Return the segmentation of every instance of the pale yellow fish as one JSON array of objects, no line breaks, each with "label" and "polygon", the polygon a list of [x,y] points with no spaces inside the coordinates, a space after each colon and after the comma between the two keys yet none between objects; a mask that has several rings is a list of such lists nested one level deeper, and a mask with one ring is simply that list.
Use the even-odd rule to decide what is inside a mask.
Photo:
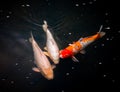
[{"label": "pale yellow fish", "polygon": [[33,71],[38,72],[40,72],[46,79],[50,80],[54,78],[54,72],[53,71],[54,65],[53,68],[49,61],[47,57],[46,57],[41,49],[38,45],[36,41],[34,39],[32,33],[31,34],[31,38],[29,39],[32,45],[34,56],[34,61],[37,67],[35,67],[34,66]]}]

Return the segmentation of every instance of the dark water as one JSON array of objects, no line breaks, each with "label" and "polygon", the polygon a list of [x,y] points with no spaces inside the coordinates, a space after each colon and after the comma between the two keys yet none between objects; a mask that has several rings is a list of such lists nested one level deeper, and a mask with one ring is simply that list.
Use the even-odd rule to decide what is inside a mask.
[{"label": "dark water", "polygon": [[[116,89],[120,89],[119,78],[119,72],[120,68],[119,67],[120,63],[119,50],[120,26],[118,22],[119,22],[119,14],[111,9],[118,10],[117,3],[110,2],[97,0],[26,0],[20,0],[15,2],[2,2],[0,7],[0,68],[0,92],[8,92],[12,91],[28,92],[26,91],[33,92],[77,92],[88,89],[89,90],[101,90],[108,89],[106,90]],[[31,45],[28,40],[29,40],[31,30],[33,33],[34,37],[41,48],[43,49],[46,41],[46,37],[44,32],[41,27],[45,19],[52,30],[51,31],[60,49],[65,48],[70,43],[77,40],[81,37],[84,37],[92,35],[98,32],[100,25],[104,25],[102,31],[106,32],[106,35],[102,38],[96,41],[86,48],[86,55],[77,54],[76,56],[80,62],[78,63],[73,62],[70,58],[66,59],[60,59],[60,64],[58,64],[56,69],[54,69],[55,78],[49,81],[40,74],[32,71],[32,67],[34,66],[33,60],[33,54]],[[114,7],[112,6],[117,5]]]}]

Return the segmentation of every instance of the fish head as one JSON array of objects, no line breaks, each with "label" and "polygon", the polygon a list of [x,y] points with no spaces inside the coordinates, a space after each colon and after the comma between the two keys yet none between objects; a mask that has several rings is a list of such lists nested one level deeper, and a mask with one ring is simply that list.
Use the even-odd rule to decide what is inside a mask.
[{"label": "fish head", "polygon": [[60,58],[67,58],[72,56],[74,54],[72,52],[66,49],[62,50],[60,52]]},{"label": "fish head", "polygon": [[59,62],[59,53],[54,53],[56,54],[53,53],[51,57],[50,55],[51,60],[55,63],[53,64],[58,64]]},{"label": "fish head", "polygon": [[54,64],[58,64],[59,63],[59,59],[60,58],[56,59],[53,60]]},{"label": "fish head", "polygon": [[49,80],[52,80],[54,77],[53,71],[52,67],[49,68],[44,70],[44,77]]},{"label": "fish head", "polygon": [[52,74],[47,74],[49,75],[45,76],[48,80],[52,80],[54,77],[54,75]]}]

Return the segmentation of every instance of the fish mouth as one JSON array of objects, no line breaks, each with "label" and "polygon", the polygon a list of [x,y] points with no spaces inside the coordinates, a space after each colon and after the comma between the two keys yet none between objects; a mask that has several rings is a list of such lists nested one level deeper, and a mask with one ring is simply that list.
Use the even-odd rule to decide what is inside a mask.
[{"label": "fish mouth", "polygon": [[45,77],[49,80],[52,80],[54,77],[54,75],[52,74],[50,74]]},{"label": "fish mouth", "polygon": [[56,64],[59,64],[59,59],[53,61],[55,65]]},{"label": "fish mouth", "polygon": [[49,68],[45,69],[44,76],[46,79],[51,80],[55,77],[54,76],[53,70],[50,66]]}]

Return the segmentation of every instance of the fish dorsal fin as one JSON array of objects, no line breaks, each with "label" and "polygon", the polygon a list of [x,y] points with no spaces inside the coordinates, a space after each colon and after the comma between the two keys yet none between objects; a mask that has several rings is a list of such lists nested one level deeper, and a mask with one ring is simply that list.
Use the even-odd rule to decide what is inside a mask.
[{"label": "fish dorsal fin", "polygon": [[80,41],[84,38],[82,37],[78,40]]}]

